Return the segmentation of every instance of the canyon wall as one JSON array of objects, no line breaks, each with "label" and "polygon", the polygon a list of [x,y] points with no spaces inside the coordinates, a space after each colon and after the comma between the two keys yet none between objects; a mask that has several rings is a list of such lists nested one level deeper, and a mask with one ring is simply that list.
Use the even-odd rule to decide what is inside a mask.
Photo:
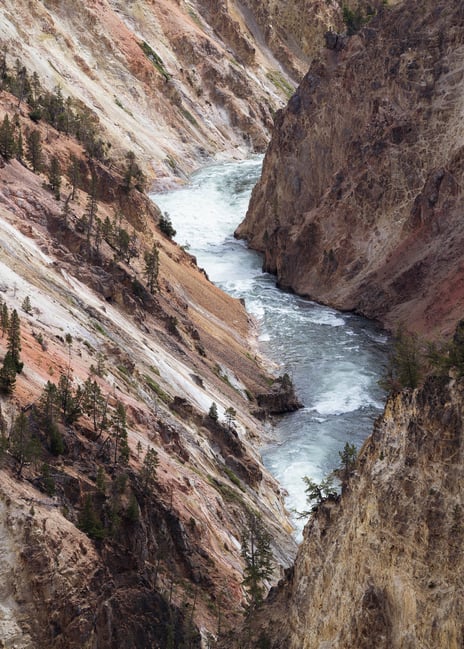
[{"label": "canyon wall", "polygon": [[254,191],[249,211],[237,234],[265,254],[264,269],[276,274],[280,286],[341,309],[358,311],[392,328],[403,322],[408,328],[434,335],[450,335],[462,312],[464,298],[461,261],[463,238],[462,218],[463,144],[464,9],[461,3],[406,0],[391,6],[384,6],[355,36],[329,36],[325,56],[313,64],[285,109],[276,116],[273,137],[265,159],[262,179]]},{"label": "canyon wall", "polygon": [[464,453],[462,407],[464,396],[464,382],[446,377],[431,377],[417,392],[407,391],[390,398],[372,433],[360,451],[354,472],[346,484],[339,502],[329,500],[318,506],[307,525],[294,567],[268,598],[264,610],[253,615],[242,636],[240,647],[267,647],[271,649],[424,649],[458,649],[464,643],[462,573]]}]

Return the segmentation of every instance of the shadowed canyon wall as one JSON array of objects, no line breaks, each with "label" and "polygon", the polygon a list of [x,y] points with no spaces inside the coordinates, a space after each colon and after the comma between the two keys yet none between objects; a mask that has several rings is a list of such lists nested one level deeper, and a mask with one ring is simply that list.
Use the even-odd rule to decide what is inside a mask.
[{"label": "shadowed canyon wall", "polygon": [[342,309],[356,310],[392,328],[402,322],[421,332],[450,334],[462,312],[464,296],[461,259],[464,232],[462,223],[463,143],[464,8],[462,3],[405,1],[382,9],[359,33],[346,39],[328,38],[325,56],[311,67],[285,110],[277,114],[272,141],[265,158],[262,179],[254,191],[248,215],[236,233],[265,255],[264,269],[276,274],[280,286]]}]

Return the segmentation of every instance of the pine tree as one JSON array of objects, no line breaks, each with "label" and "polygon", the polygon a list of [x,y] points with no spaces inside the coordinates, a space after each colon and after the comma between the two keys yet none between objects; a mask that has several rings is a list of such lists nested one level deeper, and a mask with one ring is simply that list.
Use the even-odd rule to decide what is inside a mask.
[{"label": "pine tree", "polygon": [[159,254],[158,247],[156,243],[154,243],[151,251],[146,251],[144,254],[144,260],[145,264],[144,273],[146,278],[147,284],[149,291],[153,294],[158,285],[159,263]]},{"label": "pine tree", "polygon": [[14,157],[16,148],[15,143],[14,132],[14,128],[9,119],[8,115],[5,115],[3,120],[0,126],[0,155],[7,161]]},{"label": "pine tree", "polygon": [[29,296],[26,296],[23,301],[21,307],[26,313],[30,314],[32,311],[32,307],[31,302]]},{"label": "pine tree", "polygon": [[256,514],[252,512],[247,512],[247,523],[242,533],[241,546],[241,555],[245,562],[244,577],[243,584],[247,592],[248,600],[249,604],[248,613],[250,613],[262,603],[265,590],[265,581],[271,577],[273,570],[273,556],[271,548],[271,537],[265,528],[261,518]]},{"label": "pine tree", "polygon": [[340,463],[340,469],[337,473],[341,479],[344,484],[347,482],[351,475],[355,466],[356,462],[357,453],[355,445],[348,442],[346,442],[343,451],[339,451]]},{"label": "pine tree", "polygon": [[87,257],[90,258],[91,254],[91,238],[93,234],[95,220],[97,216],[98,208],[98,179],[95,171],[92,169],[90,189],[85,210],[86,228],[86,237]]},{"label": "pine tree", "polygon": [[232,407],[228,407],[225,412],[225,415],[226,423],[229,429],[230,430],[235,422],[236,416],[236,410]]},{"label": "pine tree", "polygon": [[8,330],[8,338],[7,349],[16,368],[16,373],[21,373],[23,368],[23,364],[20,360],[21,343],[20,320],[16,309],[14,309],[11,314]]},{"label": "pine tree", "polygon": [[318,506],[328,499],[336,496],[337,492],[336,488],[333,485],[333,479],[331,474],[318,483],[307,476],[302,477],[306,487],[305,491],[308,504],[311,504],[311,510],[307,510],[302,512],[298,512],[298,517],[303,518],[309,516],[312,512],[316,510]]},{"label": "pine tree", "polygon": [[62,373],[60,377],[57,389],[58,391],[58,398],[64,423],[71,424],[77,420],[81,413],[81,403],[83,396],[82,390],[79,386],[74,392],[70,369],[69,367],[66,374]]},{"label": "pine tree", "polygon": [[44,388],[40,399],[38,408],[39,420],[41,426],[45,431],[47,435],[50,452],[56,456],[60,455],[65,451],[63,438],[59,430],[57,421],[60,408],[60,398],[56,385],[48,381]]},{"label": "pine tree", "polygon": [[8,330],[9,326],[9,315],[8,308],[5,302],[2,304],[1,317],[2,337],[3,337]]},{"label": "pine tree", "polygon": [[41,171],[43,165],[43,161],[42,144],[40,131],[36,129],[27,133],[26,144],[26,156],[32,167],[32,170],[37,173]]},{"label": "pine tree", "polygon": [[134,151],[129,151],[126,155],[126,165],[123,176],[123,190],[128,193],[132,189],[133,183],[136,189],[143,191],[145,182],[145,178],[140,168],[136,162]]},{"label": "pine tree", "polygon": [[87,495],[85,499],[83,508],[79,516],[79,528],[91,538],[97,540],[102,540],[105,536],[105,530],[101,521],[94,507],[91,496]]},{"label": "pine tree", "polygon": [[214,402],[212,402],[212,403],[209,410],[208,415],[213,421],[217,422],[218,420],[218,411],[217,404]]},{"label": "pine tree", "polygon": [[16,382],[16,365],[10,353],[11,352],[7,352],[4,359],[2,367],[0,369],[0,392],[7,394],[11,394],[14,390]]},{"label": "pine tree", "polygon": [[34,438],[31,432],[29,419],[25,413],[21,412],[15,419],[10,435],[10,452],[18,464],[16,473],[18,478],[22,477],[22,472],[25,464],[37,458],[40,453],[40,447],[36,438]]},{"label": "pine tree", "polygon": [[60,199],[61,177],[61,168],[59,160],[57,156],[53,155],[51,158],[50,163],[48,169],[48,176],[50,188],[53,192],[56,199],[58,200]]},{"label": "pine tree", "polygon": [[119,463],[124,465],[128,463],[130,453],[128,443],[127,430],[126,413],[124,405],[118,401],[115,412],[113,415],[111,422],[111,436],[114,442],[114,458],[113,462],[115,466]]},{"label": "pine tree", "polygon": [[406,388],[414,389],[419,386],[423,373],[423,360],[417,336],[409,333],[400,328],[397,332],[394,339],[393,346],[386,372],[386,376],[379,381],[380,385],[384,388],[390,391],[394,391]]},{"label": "pine tree", "polygon": [[107,399],[104,398],[100,387],[96,381],[88,377],[84,384],[82,406],[83,412],[91,418],[94,430],[100,436],[104,430],[108,427],[107,414]]},{"label": "pine tree", "polygon": [[71,196],[71,200],[75,200],[75,194],[81,180],[80,163],[79,159],[75,155],[71,155],[70,161],[70,165],[68,171],[68,173],[72,189]]},{"label": "pine tree", "polygon": [[24,153],[24,149],[22,131],[20,126],[18,129],[18,134],[16,142],[16,158],[19,162],[23,163]]},{"label": "pine tree", "polygon": [[140,471],[140,475],[142,482],[143,488],[148,491],[152,491],[156,485],[156,474],[159,463],[158,453],[154,448],[150,447],[147,451],[144,459],[142,467]]}]

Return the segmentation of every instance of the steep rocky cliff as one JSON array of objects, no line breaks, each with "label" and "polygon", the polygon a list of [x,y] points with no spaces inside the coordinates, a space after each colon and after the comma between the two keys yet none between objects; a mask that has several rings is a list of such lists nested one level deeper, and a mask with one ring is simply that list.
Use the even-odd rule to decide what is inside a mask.
[{"label": "steep rocky cliff", "polygon": [[219,152],[228,158],[239,157],[264,149],[268,141],[273,111],[283,104],[286,93],[267,76],[270,70],[285,79],[279,64],[265,46],[261,47],[245,34],[245,27],[229,15],[236,10],[234,2],[222,12],[222,29],[217,20],[209,22],[202,17],[204,3],[164,0],[155,3],[142,0],[130,3],[118,0],[89,2],[5,0],[0,8],[1,44],[13,61],[16,56],[31,71],[37,71],[50,89],[59,84],[64,95],[79,98],[94,111],[115,151],[132,148],[152,178],[161,187],[169,181],[185,179],[185,175]]},{"label": "steep rocky cliff", "polygon": [[307,525],[294,567],[269,597],[264,610],[254,616],[244,634],[241,647],[266,647],[274,649],[401,649],[458,649],[464,643],[462,573],[464,452],[462,407],[464,400],[464,382],[446,377],[432,377],[417,392],[409,391],[390,398],[370,437],[360,452],[356,468],[339,502],[327,501],[318,507]]},{"label": "steep rocky cliff", "polygon": [[402,321],[418,331],[450,334],[461,314],[464,300],[461,260],[464,233],[461,216],[463,201],[463,164],[462,96],[464,59],[464,10],[463,3],[405,0],[392,7],[384,6],[360,32],[348,38],[328,37],[326,55],[310,69],[285,110],[277,115],[272,142],[266,155],[262,178],[255,190],[247,217],[236,233],[265,254],[264,268],[276,274],[280,286],[343,309],[354,309],[393,327]]}]

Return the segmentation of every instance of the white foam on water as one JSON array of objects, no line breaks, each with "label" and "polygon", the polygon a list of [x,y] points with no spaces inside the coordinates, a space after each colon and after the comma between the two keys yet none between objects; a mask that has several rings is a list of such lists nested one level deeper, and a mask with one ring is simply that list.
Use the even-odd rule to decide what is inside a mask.
[{"label": "white foam on water", "polygon": [[[236,298],[244,298],[247,309],[257,322],[262,350],[274,363],[292,376],[305,408],[277,420],[274,431],[277,442],[263,451],[264,462],[282,485],[288,507],[300,511],[308,509],[305,492],[304,476],[320,482],[338,463],[338,453],[347,441],[361,442],[370,432],[370,423],[382,406],[382,391],[377,384],[385,361],[388,337],[358,316],[340,313],[300,297],[280,291],[275,287],[275,278],[261,271],[261,258],[254,252],[247,250],[244,242],[233,239],[233,232],[245,215],[252,186],[260,171],[260,159],[236,164],[213,165],[195,174],[189,187],[173,192],[151,196],[161,209],[168,212],[177,231],[176,239],[180,244],[188,242],[191,252],[213,281]],[[294,517],[299,541],[304,522]]]}]

